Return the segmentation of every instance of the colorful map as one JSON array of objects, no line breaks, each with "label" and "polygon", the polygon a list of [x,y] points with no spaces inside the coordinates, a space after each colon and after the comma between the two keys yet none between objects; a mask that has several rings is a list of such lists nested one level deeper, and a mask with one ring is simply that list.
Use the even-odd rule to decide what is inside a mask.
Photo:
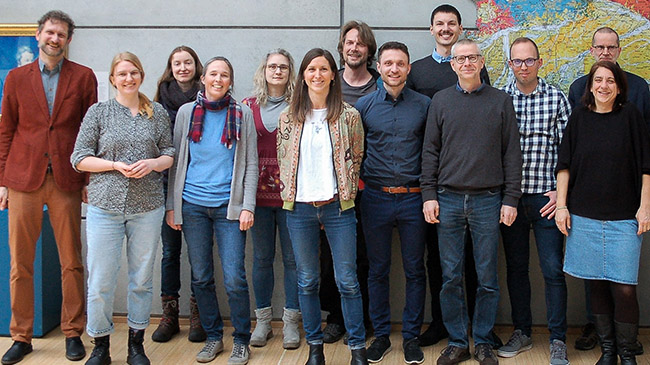
[{"label": "colorful map", "polygon": [[508,56],[509,46],[514,39],[521,36],[529,37],[537,43],[545,65],[539,70],[541,76],[567,93],[572,81],[586,73],[594,61],[589,51],[593,32],[601,26],[609,26],[619,33],[622,52],[618,60],[623,69],[650,80],[650,3],[646,0],[560,0],[550,1],[528,0],[475,0],[477,8],[477,30],[467,35],[479,42],[486,60],[486,64],[493,84],[498,87],[505,85],[513,77],[505,61]]}]

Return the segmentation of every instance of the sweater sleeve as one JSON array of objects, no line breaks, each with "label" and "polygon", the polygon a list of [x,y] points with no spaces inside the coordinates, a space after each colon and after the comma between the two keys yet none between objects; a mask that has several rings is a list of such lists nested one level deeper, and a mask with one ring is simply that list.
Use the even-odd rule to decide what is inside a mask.
[{"label": "sweater sleeve", "polygon": [[251,212],[255,211],[257,187],[259,174],[257,142],[257,134],[255,128],[252,111],[247,106],[243,108],[242,135],[246,142],[245,159],[244,192],[242,208]]},{"label": "sweater sleeve", "polygon": [[559,147],[558,156],[558,160],[555,171],[556,176],[559,171],[570,169],[569,168],[571,164],[572,154],[572,147],[575,130],[576,125],[578,117],[581,113],[581,110],[575,109],[570,116],[563,134],[563,137]]},{"label": "sweater sleeve", "polygon": [[519,199],[521,195],[522,164],[521,147],[519,140],[519,134],[517,121],[511,96],[505,99],[505,105],[503,115],[502,138],[502,152],[504,175],[504,184],[503,205],[517,207]]},{"label": "sweater sleeve", "polygon": [[441,133],[442,135],[441,124],[437,115],[438,109],[435,105],[437,98],[435,94],[429,106],[422,152],[422,164],[420,182],[422,190],[422,196],[423,202],[431,200],[437,200],[437,192],[438,172],[441,143]]}]

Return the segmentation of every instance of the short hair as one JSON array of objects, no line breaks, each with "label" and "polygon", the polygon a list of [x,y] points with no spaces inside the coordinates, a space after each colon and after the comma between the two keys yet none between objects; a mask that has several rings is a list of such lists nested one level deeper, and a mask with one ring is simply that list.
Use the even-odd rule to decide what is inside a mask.
[{"label": "short hair", "polygon": [[620,110],[627,100],[628,85],[625,73],[616,63],[609,61],[598,61],[592,66],[588,75],[585,91],[581,101],[588,109],[593,111],[596,108],[595,99],[591,91],[593,84],[593,79],[596,72],[599,68],[605,68],[611,71],[614,77],[619,93],[614,100],[613,111]]},{"label": "short hair", "polygon": [[381,60],[381,56],[384,51],[389,50],[399,50],[403,52],[407,55],[407,59],[410,63],[410,57],[408,49],[408,47],[403,43],[395,41],[391,41],[384,43],[379,49],[378,55],[378,59]]},{"label": "short hair", "polygon": [[482,55],[480,47],[479,48],[478,43],[473,40],[465,38],[457,41],[452,47],[451,51],[451,55],[455,57],[456,55],[456,50],[457,46],[468,45],[475,45],[480,53],[477,54]]},{"label": "short hair", "polygon": [[[137,68],[141,75],[141,79],[144,80],[145,74],[142,64],[138,57],[134,53],[128,52],[122,52],[115,55],[111,63],[110,70],[110,77],[113,77],[114,72],[117,65],[122,61],[126,61],[132,64]],[[139,103],[139,114],[145,116],[150,120],[153,116],[153,107],[152,103],[142,92],[138,91]],[[114,88],[116,86],[113,84]]]},{"label": "short hair", "polygon": [[49,20],[59,22],[63,22],[67,23],[68,27],[68,39],[72,38],[74,32],[75,26],[74,22],[68,14],[60,10],[51,10],[44,14],[38,21],[38,31],[41,31],[45,23]]},{"label": "short hair", "polygon": [[610,27],[605,26],[597,29],[594,33],[592,37],[592,47],[594,44],[595,40],[595,36],[597,33],[614,34],[616,35],[616,42],[617,46],[620,46],[620,41],[618,33],[613,29]]},{"label": "short hair", "polygon": [[344,24],[341,29],[339,40],[337,48],[340,58],[340,63],[342,67],[344,66],[343,49],[345,37],[350,30],[355,29],[359,32],[359,37],[362,43],[368,47],[368,52],[367,67],[371,67],[375,59],[375,54],[377,50],[377,45],[374,34],[370,26],[361,21],[351,20]]},{"label": "short hair", "polygon": [[268,86],[266,78],[266,67],[269,57],[273,55],[280,55],[286,57],[289,64],[288,77],[288,81],[285,87],[284,96],[286,101],[289,102],[294,89],[295,69],[293,58],[289,52],[280,48],[268,52],[259,65],[253,77],[253,82],[254,86],[253,93],[256,98],[259,105],[266,105],[268,98]]},{"label": "short hair", "polygon": [[234,88],[234,69],[231,63],[226,57],[220,56],[216,56],[211,58],[203,65],[203,69],[202,76],[205,76],[208,68],[211,63],[218,61],[223,61],[228,66],[230,74],[230,90],[231,92]]},{"label": "short hair", "polygon": [[460,13],[454,6],[447,4],[442,4],[437,7],[432,11],[431,16],[431,25],[433,25],[435,15],[438,13],[450,13],[454,14],[457,18],[459,24],[463,23],[462,22]]},{"label": "short hair", "polygon": [[308,88],[304,80],[304,73],[308,66],[315,58],[322,57],[326,59],[333,74],[334,79],[331,81],[329,92],[326,99],[327,111],[327,117],[328,122],[333,122],[340,116],[343,111],[343,103],[339,72],[337,72],[335,60],[331,53],[327,50],[320,48],[313,48],[305,54],[296,77],[295,88],[289,107],[289,112],[296,121],[303,123],[313,107],[311,100],[308,93]]},{"label": "short hair", "polygon": [[172,69],[172,59],[175,54],[183,51],[188,52],[193,59],[195,64],[195,73],[192,81],[196,83],[200,83],[200,77],[202,74],[203,69],[199,57],[194,50],[190,47],[182,45],[173,49],[170,54],[167,61],[166,67],[163,73],[158,82],[157,86],[157,90],[153,101],[160,101],[160,88],[162,83],[170,82],[174,80]]},{"label": "short hair", "polygon": [[531,43],[534,47],[536,53],[536,57],[538,58],[540,57],[539,52],[539,50],[537,44],[531,39],[527,37],[519,37],[513,41],[510,47],[510,58],[512,58],[512,49],[515,45],[523,43]]}]

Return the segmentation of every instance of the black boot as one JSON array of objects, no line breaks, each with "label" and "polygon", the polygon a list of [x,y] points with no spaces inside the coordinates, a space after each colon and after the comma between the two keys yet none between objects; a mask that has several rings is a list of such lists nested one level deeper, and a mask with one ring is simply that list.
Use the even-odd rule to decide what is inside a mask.
[{"label": "black boot", "polygon": [[596,365],[617,365],[617,361],[616,340],[614,332],[614,322],[611,314],[594,314],[595,320],[595,328],[598,336],[602,354]]},{"label": "black boot", "polygon": [[621,361],[621,365],[637,365],[636,358],[636,347],[638,324],[636,323],[627,323],[615,322],[615,326],[616,340],[618,352]]},{"label": "black boot", "polygon": [[99,337],[95,337],[93,341],[94,347],[89,359],[86,361],[85,365],[107,365],[111,363],[110,352],[110,335]]},{"label": "black boot", "polygon": [[143,345],[144,337],[144,330],[136,330],[129,327],[128,348],[127,364],[132,365],[150,365],[150,362],[145,353]]},{"label": "black boot", "polygon": [[180,332],[179,323],[179,315],[178,298],[171,296],[163,296],[161,297],[163,313],[159,325],[152,335],[152,340],[156,342],[167,342],[176,334]]},{"label": "black boot", "polygon": [[313,345],[309,344],[309,357],[305,365],[325,365],[325,359],[323,351],[323,344]]},{"label": "black boot", "polygon": [[364,348],[353,350],[351,350],[351,360],[350,365],[368,365],[366,349]]}]

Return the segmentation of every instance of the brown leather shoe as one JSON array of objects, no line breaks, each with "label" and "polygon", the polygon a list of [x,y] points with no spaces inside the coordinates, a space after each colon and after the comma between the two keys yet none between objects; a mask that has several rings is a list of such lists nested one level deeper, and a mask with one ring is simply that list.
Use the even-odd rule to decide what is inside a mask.
[{"label": "brown leather shoe", "polygon": [[463,361],[469,360],[471,356],[470,355],[468,348],[462,348],[452,345],[450,345],[443,349],[440,356],[437,361],[437,365],[452,365],[457,364]]},{"label": "brown leather shoe", "polygon": [[498,365],[498,360],[492,349],[492,345],[485,343],[481,343],[476,346],[474,355],[475,359],[479,362],[480,365]]}]

